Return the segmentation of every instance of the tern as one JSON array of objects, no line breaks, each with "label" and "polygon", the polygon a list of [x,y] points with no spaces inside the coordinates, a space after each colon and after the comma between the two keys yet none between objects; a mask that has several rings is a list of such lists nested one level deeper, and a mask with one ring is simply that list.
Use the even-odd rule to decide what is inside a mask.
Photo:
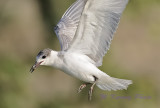
[{"label": "tern", "polygon": [[110,46],[111,41],[119,23],[121,15],[125,8],[129,0],[77,0],[69,7],[60,20],[54,29],[57,36],[59,40],[61,47],[61,51],[55,51],[48,48],[40,51],[37,56],[35,64],[31,67],[30,71],[33,72],[38,66],[42,65],[51,66],[60,70],[73,77],[85,82],[85,83],[80,86],[78,90],[78,93],[82,91],[86,86],[91,84],[88,95],[88,99],[91,100],[93,89],[96,84],[100,89],[109,91],[111,90],[115,90],[113,91],[127,89],[130,84],[132,84],[131,80],[120,79],[109,76],[104,72],[97,68],[102,65],[103,58]]}]

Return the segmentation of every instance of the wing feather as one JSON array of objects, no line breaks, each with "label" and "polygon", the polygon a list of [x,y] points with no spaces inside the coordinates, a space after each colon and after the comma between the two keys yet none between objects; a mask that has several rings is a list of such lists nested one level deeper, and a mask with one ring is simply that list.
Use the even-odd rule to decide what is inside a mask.
[{"label": "wing feather", "polygon": [[101,66],[103,57],[107,52],[108,48],[109,49],[111,41],[115,32],[117,28],[119,23],[120,17],[128,2],[128,0],[88,0],[84,9],[80,20],[79,25],[74,38],[70,47],[68,50],[69,51],[76,51],[76,52],[84,54],[88,56],[94,61],[96,66]]},{"label": "wing feather", "polygon": [[78,0],[70,6],[64,14],[59,22],[56,26],[55,29],[54,29],[57,36],[59,40],[61,46],[61,50],[63,51],[68,49],[69,46],[72,41],[72,40],[75,35],[77,28],[77,27],[79,23],[82,12],[87,1],[88,0]]}]

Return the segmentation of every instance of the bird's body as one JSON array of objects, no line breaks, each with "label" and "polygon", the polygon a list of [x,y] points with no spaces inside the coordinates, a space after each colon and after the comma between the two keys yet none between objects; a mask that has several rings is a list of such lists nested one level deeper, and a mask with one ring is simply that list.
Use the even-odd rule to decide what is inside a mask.
[{"label": "bird's body", "polygon": [[128,1],[129,0],[78,0],[65,12],[60,21],[55,28],[55,31],[57,35],[61,45],[61,51],[57,52],[50,49],[45,49],[41,51],[37,56],[35,65],[31,69],[33,72],[35,68],[40,65],[44,65],[51,66],[57,68],[61,70],[67,74],[79,79],[87,83],[80,86],[79,92],[84,88],[85,88],[88,83],[92,84],[89,93],[89,99],[91,99],[93,87],[96,85],[103,90],[118,90],[127,89],[128,85],[132,84],[132,81],[110,77],[110,76],[98,69],[98,67],[102,65],[103,56],[105,55],[110,46],[111,41],[116,30],[122,13]]},{"label": "bird's body", "polygon": [[[132,83],[130,80],[126,80],[120,79],[118,80],[122,80],[125,82],[117,82],[116,78],[113,78],[108,75],[97,68],[94,64],[93,60],[88,57],[88,56],[81,54],[74,52],[76,53],[64,52],[59,52],[51,50],[50,55],[50,57],[47,63],[43,63],[40,65],[44,65],[51,66],[60,70],[71,76],[76,78],[82,81],[89,83],[93,83],[95,82],[95,78],[97,79],[96,84],[99,85],[100,88],[104,90],[114,90],[127,89],[127,86]],[[107,87],[103,87],[105,83],[106,86],[107,84]],[[103,82],[104,80],[104,84]]]},{"label": "bird's body", "polygon": [[62,55],[58,55],[57,58],[57,60],[58,58],[61,64],[60,63],[58,67],[56,62],[54,65],[53,63],[53,67],[56,67],[61,70],[67,74],[68,74],[81,80],[85,82],[92,83],[95,81],[93,76],[99,77],[99,73],[101,73],[101,71],[94,65],[91,63],[93,62],[88,56],[77,53],[70,53],[66,52]]}]

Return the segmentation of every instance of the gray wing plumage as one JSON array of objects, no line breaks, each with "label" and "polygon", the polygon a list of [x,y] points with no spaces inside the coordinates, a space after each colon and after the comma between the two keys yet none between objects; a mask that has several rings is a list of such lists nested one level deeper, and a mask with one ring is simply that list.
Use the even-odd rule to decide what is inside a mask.
[{"label": "gray wing plumage", "polygon": [[101,66],[103,57],[107,52],[108,48],[109,49],[111,41],[119,23],[120,17],[128,2],[128,0],[88,0],[82,14],[77,31],[72,43],[68,51],[76,52],[84,54],[88,56],[94,61],[96,66]]},{"label": "gray wing plumage", "polygon": [[87,1],[88,0],[78,0],[70,6],[64,14],[61,19],[57,25],[54,29],[57,36],[59,40],[61,46],[61,50],[63,51],[67,50],[69,46],[72,41],[72,40],[75,35],[80,19],[82,12]]}]

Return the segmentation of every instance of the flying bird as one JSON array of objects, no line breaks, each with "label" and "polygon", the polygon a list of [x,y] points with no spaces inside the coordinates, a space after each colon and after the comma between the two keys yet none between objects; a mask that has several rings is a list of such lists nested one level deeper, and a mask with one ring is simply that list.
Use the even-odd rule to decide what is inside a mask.
[{"label": "flying bird", "polygon": [[61,47],[61,51],[55,51],[48,48],[40,51],[37,56],[35,64],[31,67],[30,71],[33,72],[38,66],[42,65],[51,66],[59,69],[69,75],[85,82],[85,83],[80,86],[78,90],[78,93],[82,91],[87,85],[91,85],[88,95],[88,99],[91,100],[93,89],[96,84],[100,89],[109,91],[111,90],[115,90],[113,91],[127,89],[130,84],[132,84],[131,80],[120,79],[109,76],[104,72],[97,68],[102,65],[103,58],[110,46],[111,41],[119,23],[121,15],[125,8],[129,0],[77,0],[69,7],[60,20],[54,29],[57,36],[59,40]]}]

